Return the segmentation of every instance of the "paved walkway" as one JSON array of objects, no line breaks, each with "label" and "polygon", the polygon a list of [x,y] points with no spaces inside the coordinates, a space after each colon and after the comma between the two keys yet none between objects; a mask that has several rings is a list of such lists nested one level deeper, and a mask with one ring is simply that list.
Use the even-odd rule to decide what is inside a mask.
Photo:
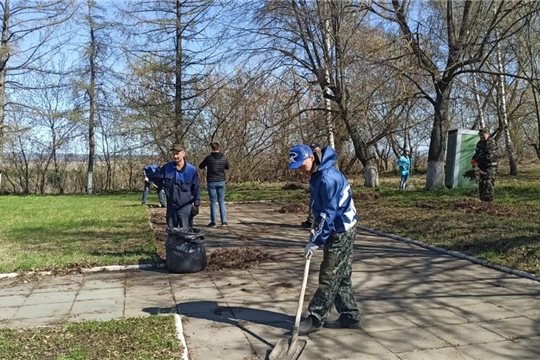
[{"label": "paved walkway", "polygon": [[[264,246],[275,259],[257,268],[216,273],[204,272],[186,275],[155,271],[111,272],[53,277],[25,284],[13,284],[13,279],[0,280],[0,327],[24,327],[54,324],[62,321],[101,320],[176,312],[183,315],[184,329],[192,359],[205,360],[244,360],[265,359],[277,341],[288,336],[293,324],[303,266],[302,251],[307,238],[307,231],[296,226],[304,218],[296,214],[282,214],[275,211],[279,206],[270,204],[228,205],[229,228],[208,229],[207,234],[208,248],[239,246]],[[361,330],[324,330],[310,335],[302,359],[322,360],[331,359],[419,359],[434,360],[457,359],[505,359],[536,360],[540,358],[540,283],[520,278],[401,242],[360,232],[357,237],[353,270],[353,285],[363,317]],[[307,298],[317,288],[317,268],[322,256],[320,252],[313,258]],[[203,210],[197,221],[206,224],[208,208]],[[334,310],[330,318],[338,317]]]}]

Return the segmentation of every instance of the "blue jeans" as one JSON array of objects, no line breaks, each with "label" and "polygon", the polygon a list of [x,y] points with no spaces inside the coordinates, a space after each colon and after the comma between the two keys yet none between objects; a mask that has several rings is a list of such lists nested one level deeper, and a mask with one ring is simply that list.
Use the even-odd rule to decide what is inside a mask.
[{"label": "blue jeans", "polygon": [[210,211],[211,223],[214,224],[216,223],[216,201],[219,201],[220,219],[222,224],[226,223],[225,194],[226,186],[224,181],[219,182],[208,182],[207,186],[210,202]]},{"label": "blue jeans", "polygon": [[[151,182],[149,182],[145,181],[144,189],[142,197],[142,204],[146,204],[149,193],[151,186]],[[166,204],[165,203],[163,194],[161,186],[157,188],[158,193],[158,197],[159,199],[160,205],[164,206]]]},{"label": "blue jeans", "polygon": [[409,174],[405,175],[401,175],[401,179],[399,187],[400,190],[405,190],[406,184],[409,178]]}]

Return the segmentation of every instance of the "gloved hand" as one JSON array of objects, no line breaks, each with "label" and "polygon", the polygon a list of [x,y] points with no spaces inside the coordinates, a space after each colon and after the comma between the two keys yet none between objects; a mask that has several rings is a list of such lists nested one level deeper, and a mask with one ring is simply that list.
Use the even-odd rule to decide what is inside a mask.
[{"label": "gloved hand", "polygon": [[193,217],[199,214],[199,206],[193,205],[191,211],[191,216]]},{"label": "gloved hand", "polygon": [[145,182],[149,182],[149,179],[146,175],[144,180]]},{"label": "gloved hand", "polygon": [[312,242],[308,242],[308,243],[305,249],[305,258],[307,259],[312,257],[315,251],[316,250],[320,247],[319,246]]},{"label": "gloved hand", "polygon": [[478,162],[477,164],[476,160],[472,159],[470,162],[473,167],[478,167]]}]

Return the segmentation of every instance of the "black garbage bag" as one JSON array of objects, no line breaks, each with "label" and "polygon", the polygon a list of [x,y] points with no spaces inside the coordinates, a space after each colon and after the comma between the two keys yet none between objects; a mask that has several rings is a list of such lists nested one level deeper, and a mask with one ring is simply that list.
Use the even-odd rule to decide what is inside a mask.
[{"label": "black garbage bag", "polygon": [[204,270],[207,264],[206,249],[204,239],[204,232],[198,228],[171,228],[167,228],[168,237],[166,243],[166,261],[168,270],[175,273],[192,273]]}]

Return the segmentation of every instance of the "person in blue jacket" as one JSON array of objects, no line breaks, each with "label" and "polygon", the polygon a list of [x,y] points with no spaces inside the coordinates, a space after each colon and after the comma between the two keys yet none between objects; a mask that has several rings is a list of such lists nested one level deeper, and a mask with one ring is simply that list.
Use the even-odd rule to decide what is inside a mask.
[{"label": "person in blue jacket", "polygon": [[[144,184],[144,188],[142,198],[142,205],[145,205],[147,201],[152,182],[148,179],[160,168],[157,164],[150,164],[143,168],[144,179],[145,183]],[[156,185],[160,204],[160,207],[164,207],[165,205],[164,197],[162,191],[162,187]]]},{"label": "person in blue jacket", "polygon": [[170,151],[173,158],[173,162],[168,162],[149,178],[158,186],[162,185],[167,199],[166,220],[168,227],[193,227],[193,217],[199,213],[200,199],[200,186],[198,173],[196,167],[185,160],[186,152],[184,146],[176,144]]},{"label": "person in blue jacket", "polygon": [[[352,289],[351,279],[353,246],[356,235],[356,228],[358,219],[352,197],[352,191],[347,180],[341,172],[334,166],[337,160],[337,154],[331,147],[327,146],[320,150],[313,151],[306,145],[301,144],[292,148],[289,153],[290,159],[289,169],[296,169],[302,174],[310,177],[311,210],[315,221],[305,251],[306,258],[311,257],[317,249],[323,247],[323,260],[320,266],[319,281],[319,287],[310,302],[308,308],[310,315],[299,324],[299,335],[305,335],[318,330],[323,326],[329,328],[360,328],[360,313]],[[335,321],[325,321],[327,316],[333,304],[341,316]]]},{"label": "person in blue jacket", "polygon": [[397,164],[399,168],[400,176],[401,179],[399,187],[400,190],[405,190],[406,184],[410,176],[410,174],[412,166],[412,158],[410,157],[410,153],[406,148],[403,153],[399,158],[397,161]]}]

